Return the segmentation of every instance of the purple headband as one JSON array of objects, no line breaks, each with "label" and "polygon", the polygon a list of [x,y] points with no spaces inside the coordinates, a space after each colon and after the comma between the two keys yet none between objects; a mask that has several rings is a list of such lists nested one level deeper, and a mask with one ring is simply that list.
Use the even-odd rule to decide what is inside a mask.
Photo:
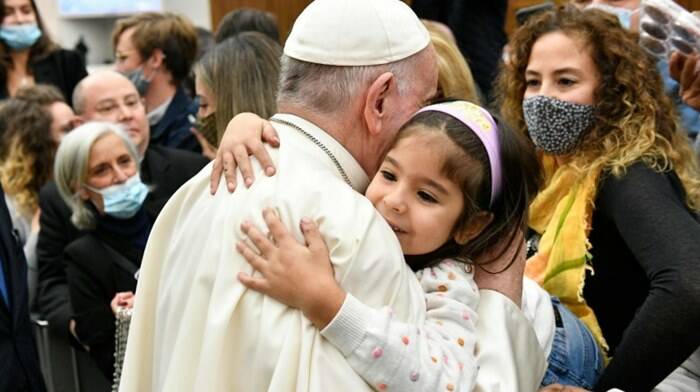
[{"label": "purple headband", "polygon": [[486,150],[489,160],[491,176],[491,189],[490,206],[492,206],[497,196],[501,193],[502,183],[502,173],[500,155],[500,149],[498,141],[498,128],[492,116],[484,109],[477,105],[464,101],[454,101],[426,106],[418,111],[416,114],[429,111],[435,111],[444,113],[453,117],[466,125],[478,136]]}]

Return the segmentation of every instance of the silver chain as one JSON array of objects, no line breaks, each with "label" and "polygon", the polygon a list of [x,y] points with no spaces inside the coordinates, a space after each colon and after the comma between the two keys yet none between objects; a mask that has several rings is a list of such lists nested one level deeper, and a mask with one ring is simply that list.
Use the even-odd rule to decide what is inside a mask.
[{"label": "silver chain", "polygon": [[113,377],[112,392],[118,392],[123,368],[123,364],[127,342],[128,335],[132,313],[132,309],[128,309],[123,307],[119,307],[115,316],[115,328],[116,326],[115,335],[114,370]]},{"label": "silver chain", "polygon": [[277,118],[272,117],[269,121],[275,122],[286,125],[296,130],[313,142],[316,145],[330,158],[336,167],[345,182],[352,187],[352,184],[349,178],[337,159],[327,147],[320,141],[297,125],[291,122]]}]

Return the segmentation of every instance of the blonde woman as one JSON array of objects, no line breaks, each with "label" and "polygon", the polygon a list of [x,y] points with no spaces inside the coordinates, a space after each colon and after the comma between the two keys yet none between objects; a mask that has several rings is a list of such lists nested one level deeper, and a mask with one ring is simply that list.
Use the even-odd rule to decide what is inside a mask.
[{"label": "blonde woman", "polygon": [[430,33],[432,43],[437,56],[438,72],[438,90],[436,99],[449,98],[468,101],[479,105],[482,101],[479,92],[474,80],[471,70],[464,57],[459,50],[449,28],[441,23],[425,20],[423,22]]},{"label": "blonde woman", "polygon": [[228,123],[236,114],[243,112],[254,112],[267,119],[276,112],[276,94],[280,65],[279,59],[282,53],[280,45],[262,33],[254,32],[245,32],[226,39],[205,55],[195,67],[195,90],[200,103],[198,115],[200,122],[198,128],[195,132],[206,155],[213,159],[215,150]]}]

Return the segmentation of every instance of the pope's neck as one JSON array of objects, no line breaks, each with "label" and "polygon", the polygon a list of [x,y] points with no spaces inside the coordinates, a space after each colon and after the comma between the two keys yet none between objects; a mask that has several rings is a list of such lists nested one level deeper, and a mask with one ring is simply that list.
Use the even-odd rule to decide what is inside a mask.
[{"label": "pope's neck", "polygon": [[361,135],[363,131],[360,128],[360,124],[355,120],[348,118],[349,116],[341,114],[319,114],[305,108],[294,105],[288,105],[281,103],[278,106],[278,113],[286,113],[298,116],[316,125],[340,143],[353,157],[360,165],[365,172],[369,175],[376,169],[374,163],[362,154],[363,150],[359,143],[355,142],[355,138],[349,137],[352,135]]}]

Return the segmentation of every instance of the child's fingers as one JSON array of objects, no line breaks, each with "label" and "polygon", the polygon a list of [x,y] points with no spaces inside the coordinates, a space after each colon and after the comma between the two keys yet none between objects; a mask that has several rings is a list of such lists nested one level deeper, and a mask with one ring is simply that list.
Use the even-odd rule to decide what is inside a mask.
[{"label": "child's fingers", "polygon": [[256,278],[249,275],[243,272],[239,272],[237,276],[240,282],[246,287],[255,291],[262,292],[264,295],[267,289],[267,285],[264,279],[260,278]]},{"label": "child's fingers", "polygon": [[223,164],[222,166],[223,156],[223,150],[218,150],[212,165],[212,170],[210,176],[210,192],[213,196],[215,194],[219,184],[223,170]]},{"label": "child's fingers", "polygon": [[236,163],[234,159],[233,154],[229,151],[225,151],[222,156],[222,163],[224,175],[228,191],[231,193],[234,191],[237,185],[236,176],[237,178],[236,169]]},{"label": "child's fingers", "polygon": [[290,236],[288,231],[272,208],[265,208],[263,211],[263,217],[275,243],[279,244],[285,241],[291,240],[297,242]]},{"label": "child's fingers", "polygon": [[326,246],[316,223],[311,219],[306,217],[301,220],[300,227],[305,239],[306,244],[312,252],[326,251]]},{"label": "child's fingers", "polygon": [[233,170],[232,174],[236,176],[235,170],[238,169],[241,173],[246,187],[250,187],[253,183],[255,179],[251,162],[247,149],[244,145],[236,145],[233,149],[233,154],[235,161],[232,166]]},{"label": "child's fingers", "polygon": [[262,140],[274,147],[279,147],[280,143],[278,135],[276,131],[269,121],[263,121],[262,126]]},{"label": "child's fingers", "polygon": [[267,264],[267,261],[256,253],[246,244],[242,240],[236,244],[236,249],[255,270],[259,271],[264,272]]},{"label": "child's fingers", "polygon": [[273,243],[269,237],[251,223],[245,220],[241,227],[243,231],[257,248],[263,256],[267,257],[273,253],[276,249],[275,243]]}]

